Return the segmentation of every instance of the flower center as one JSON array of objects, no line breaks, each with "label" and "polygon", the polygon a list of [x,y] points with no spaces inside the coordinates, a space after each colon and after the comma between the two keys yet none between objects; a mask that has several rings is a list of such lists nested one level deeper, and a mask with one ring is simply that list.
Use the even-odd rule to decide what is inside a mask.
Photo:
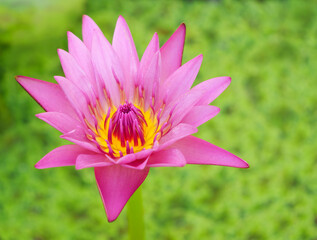
[{"label": "flower center", "polygon": [[[141,106],[127,102],[117,107],[109,107],[108,111],[104,112],[101,114],[95,114],[96,124],[95,126],[87,123],[87,125],[90,129],[90,133],[87,134],[87,138],[96,144],[99,150],[112,157],[115,158],[121,157],[127,154],[139,152],[145,149],[151,149],[155,141],[160,139],[163,132],[160,124],[159,115],[155,114],[150,108],[145,112]],[[91,108],[91,112],[97,112],[97,108]]]},{"label": "flower center", "polygon": [[126,103],[119,106],[117,110],[110,119],[108,133],[108,139],[111,144],[113,143],[113,137],[120,141],[121,147],[125,147],[133,142],[134,147],[140,145],[138,144],[145,145],[144,131],[144,127],[147,126],[147,123],[142,112],[131,103]]}]

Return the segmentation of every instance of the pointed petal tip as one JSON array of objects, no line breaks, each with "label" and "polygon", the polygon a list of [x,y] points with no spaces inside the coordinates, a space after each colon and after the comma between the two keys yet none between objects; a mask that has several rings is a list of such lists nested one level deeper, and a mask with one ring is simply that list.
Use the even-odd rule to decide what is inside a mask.
[{"label": "pointed petal tip", "polygon": [[250,168],[250,166],[247,162],[241,159],[241,161],[243,161],[243,166],[240,168]]},{"label": "pointed petal tip", "polygon": [[29,92],[24,85],[27,84],[28,79],[30,81],[34,80],[32,78],[20,75],[16,75],[18,76],[15,76],[15,79],[18,83],[26,92],[30,94],[31,97],[33,98],[33,97]]},{"label": "pointed petal tip", "polygon": [[60,82],[63,82],[66,78],[62,76],[54,76],[55,81],[60,85]]},{"label": "pointed petal tip", "polygon": [[226,85],[227,88],[230,84],[232,80],[232,78],[228,76],[225,76],[221,77],[217,77],[213,79],[218,79]]},{"label": "pointed petal tip", "polygon": [[61,56],[65,51],[65,50],[58,48],[57,51],[58,56],[61,57]]},{"label": "pointed petal tip", "polygon": [[202,62],[203,58],[203,54],[199,54],[196,58],[198,62],[199,61]]},{"label": "pointed petal tip", "polygon": [[39,165],[37,164],[36,164],[33,166],[37,169],[41,169]]},{"label": "pointed petal tip", "polygon": [[73,32],[67,31],[67,36],[69,41],[69,38],[71,38],[75,36],[75,34],[71,33]]},{"label": "pointed petal tip", "polygon": [[68,53],[66,50],[58,48],[57,51],[58,55],[60,56]]},{"label": "pointed petal tip", "polygon": [[82,26],[83,30],[85,27],[89,26],[90,23],[95,22],[87,15],[83,15],[82,18]]},{"label": "pointed petal tip", "polygon": [[106,213],[108,223],[112,223],[113,222],[117,219],[119,215],[116,217],[108,217]]},{"label": "pointed petal tip", "polygon": [[90,16],[89,18],[89,16],[84,14],[82,17],[82,22],[87,21],[88,21],[92,20]]},{"label": "pointed petal tip", "polygon": [[15,80],[21,85],[21,83],[25,80],[32,80],[32,78],[20,75],[16,75],[18,76],[15,76]]},{"label": "pointed petal tip", "polygon": [[125,30],[131,34],[130,32],[130,28],[129,28],[128,24],[125,19],[122,15],[119,15],[119,16],[116,23],[115,31],[115,33],[118,27],[119,26],[124,27]]},{"label": "pointed petal tip", "polygon": [[37,169],[44,169],[49,168],[51,167],[47,167],[43,166],[42,165],[37,163],[36,165],[35,163],[34,167]]},{"label": "pointed petal tip", "polygon": [[183,21],[176,30],[175,32],[181,31],[185,33],[186,33],[186,25]]},{"label": "pointed petal tip", "polygon": [[118,26],[118,24],[122,24],[127,25],[127,23],[125,19],[122,15],[119,15],[116,23]]},{"label": "pointed petal tip", "polygon": [[230,85],[232,80],[231,77],[224,77],[224,80],[223,80],[225,88],[223,89],[225,89]]},{"label": "pointed petal tip", "polygon": [[180,24],[179,28],[183,30],[185,33],[186,31],[186,24],[184,22]]},{"label": "pointed petal tip", "polygon": [[26,80],[23,78],[28,78],[24,76],[17,75],[16,77],[15,75],[15,79],[22,88],[25,89],[23,85],[23,80]]},{"label": "pointed petal tip", "polygon": [[41,161],[38,162],[33,166],[37,169],[41,169],[50,168],[48,167],[42,166],[44,165],[39,162]]},{"label": "pointed petal tip", "polygon": [[231,155],[233,155],[236,159],[237,160],[238,160],[235,165],[235,166],[228,165],[229,167],[233,167],[246,169],[250,167],[248,163],[244,160],[239,157],[238,157],[235,155],[231,153]]},{"label": "pointed petal tip", "polygon": [[118,21],[119,19],[125,21],[124,17],[121,15],[119,15],[118,17]]}]

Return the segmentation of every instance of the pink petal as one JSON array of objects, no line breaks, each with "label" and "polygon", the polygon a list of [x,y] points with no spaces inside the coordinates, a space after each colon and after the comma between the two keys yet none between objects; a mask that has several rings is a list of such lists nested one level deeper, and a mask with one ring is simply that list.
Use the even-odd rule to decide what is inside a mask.
[{"label": "pink petal", "polygon": [[159,91],[160,79],[161,59],[160,52],[157,52],[153,57],[151,62],[146,71],[143,78],[143,83],[145,94],[144,100],[145,104],[145,112],[150,106],[154,107],[153,104],[157,99]]},{"label": "pink petal", "polygon": [[78,156],[76,162],[76,168],[77,170],[85,168],[94,167],[104,167],[109,166],[114,164],[108,160],[109,159],[104,156],[106,155],[98,154],[82,154]]},{"label": "pink petal", "polygon": [[114,165],[107,167],[101,167],[95,168],[95,175],[99,191],[104,205],[108,220],[110,222],[114,221],[118,216],[129,199],[132,195],[143,182],[148,174],[150,168],[146,168],[143,170],[136,170],[128,168],[123,167],[119,165]]},{"label": "pink petal", "polygon": [[122,164],[129,163],[136,160],[136,158],[135,154],[128,154],[124,156],[119,159],[118,159],[113,160],[119,164]]},{"label": "pink petal", "polygon": [[70,141],[84,148],[97,153],[101,153],[101,151],[87,138],[85,133],[83,129],[79,128],[76,129],[64,134],[60,137],[66,140]]},{"label": "pink petal", "polygon": [[139,170],[143,170],[147,165],[147,163],[149,159],[149,157],[141,159],[137,159],[127,164],[122,164],[121,166],[133,169]]},{"label": "pink petal", "polygon": [[173,144],[171,147],[179,149],[185,157],[187,164],[203,164],[214,165],[235,167],[242,168],[247,168],[249,167],[248,163],[233,154],[214,145],[201,139],[197,138],[193,136],[189,136],[182,139]]},{"label": "pink petal", "polygon": [[157,152],[156,152],[150,156],[150,158],[147,164],[148,167],[182,167],[186,165],[186,161],[182,153],[177,149],[172,148],[170,149],[165,149],[161,151]]},{"label": "pink petal", "polygon": [[76,36],[72,33],[71,32],[67,32],[68,40],[68,46],[69,52],[73,57],[75,59],[79,66],[84,72],[87,77],[87,80],[92,84],[94,89],[97,90],[98,87],[96,83],[94,71],[91,60],[91,55],[88,49],[84,43]]},{"label": "pink petal", "polygon": [[[191,87],[199,71],[202,61],[203,57],[204,56],[200,55],[189,61],[178,69],[171,75],[169,77],[165,82],[164,87],[165,91],[164,95],[165,94],[163,98],[167,103],[172,101],[182,95],[186,93]],[[162,65],[163,63],[163,58],[162,60]]]},{"label": "pink petal", "polygon": [[190,91],[180,97],[181,98],[176,99],[166,107],[163,113],[161,118],[163,122],[167,117],[171,116],[169,122],[173,125],[171,126],[175,126],[180,123],[182,119],[186,116],[197,103],[200,99],[202,95],[201,91],[199,90],[190,90]]},{"label": "pink petal", "polygon": [[201,91],[202,95],[199,102],[198,101],[197,105],[205,105],[209,104],[215,99],[230,85],[231,79],[230,77],[218,77],[203,82],[194,87],[192,90],[197,91]]},{"label": "pink petal", "polygon": [[67,99],[65,95],[59,85],[54,83],[44,81],[27,77],[21,76],[17,76],[16,79],[21,86],[32,96],[45,111],[61,112],[74,117],[76,114],[73,108]]},{"label": "pink petal", "polygon": [[88,107],[89,101],[89,97],[77,87],[77,86],[67,79],[63,77],[57,76],[55,76],[55,79],[59,84],[67,97],[69,101],[76,110],[78,115],[81,119],[82,120],[87,119],[89,123],[93,125],[94,123],[94,119],[93,119]]},{"label": "pink petal", "polygon": [[181,121],[182,123],[186,123],[194,126],[197,127],[206,122],[218,114],[220,110],[220,108],[213,106],[207,105],[203,105],[205,106],[194,106]]},{"label": "pink petal", "polygon": [[193,134],[197,132],[197,128],[188,124],[181,123],[173,128],[165,135],[160,139],[159,144],[160,144],[159,149],[163,149],[181,139],[189,135]]},{"label": "pink petal", "polygon": [[142,80],[147,70],[149,65],[151,64],[153,57],[157,52],[159,49],[159,41],[157,33],[155,33],[153,37],[147,47],[143,55],[141,60],[139,69],[138,78],[136,79],[137,83],[136,84],[137,86],[141,84],[142,82],[141,83],[137,81],[139,81]]},{"label": "pink petal", "polygon": [[66,133],[71,131],[77,128],[77,127],[81,127],[81,123],[77,120],[73,118],[66,114],[57,112],[43,112],[45,113],[36,114],[36,116],[40,119],[44,121],[58,130],[63,133]]},{"label": "pink petal", "polygon": [[[101,102],[102,106],[106,105],[104,93],[103,91],[105,87],[105,82],[109,81],[111,82],[107,84],[108,92],[109,93],[113,94],[109,97],[116,101],[116,91],[113,90],[113,77],[112,72],[115,73],[119,81],[124,81],[123,72],[120,65],[118,56],[115,53],[111,45],[95,22],[88,16],[84,15],[83,18],[83,25],[82,30],[84,43],[91,52],[91,56],[94,69],[95,73],[95,79],[97,87],[97,93]],[[107,53],[102,56],[106,61],[96,60],[96,53],[100,54],[101,50],[102,51]],[[101,72],[100,68],[100,64],[103,68],[107,68],[107,70],[103,69]],[[125,85],[120,82],[123,89]],[[107,74],[106,74],[102,71],[107,71]],[[93,50],[92,52],[93,45],[95,45]],[[97,70],[96,65],[98,65]]]},{"label": "pink petal", "polygon": [[116,25],[113,37],[112,45],[119,58],[122,65],[123,70],[125,74],[126,82],[126,89],[130,91],[126,93],[128,98],[132,99],[133,90],[134,90],[133,85],[137,76],[138,69],[139,65],[139,61],[137,53],[133,39],[131,33],[127,24],[123,17],[119,15]]},{"label": "pink petal", "polygon": [[67,79],[69,80],[80,89],[87,94],[90,100],[94,101],[96,97],[95,97],[93,89],[92,83],[88,78],[84,71],[80,68],[78,64],[71,54],[61,49],[58,49],[58,53],[64,73]]},{"label": "pink petal", "polygon": [[81,148],[80,146],[74,145],[63,145],[53,150],[44,156],[35,166],[35,167],[39,169],[55,167],[70,166],[75,165],[77,156],[81,154],[87,154],[90,152],[85,149]]},{"label": "pink petal", "polygon": [[96,23],[88,16],[87,15],[83,15],[82,22],[82,31],[83,41],[85,45],[86,45],[88,49],[91,49],[93,40],[93,37],[96,32],[99,34],[103,35],[102,31],[100,29]]},{"label": "pink petal", "polygon": [[117,160],[117,164],[130,168],[137,169],[141,170],[144,169],[147,163],[149,156],[152,154],[153,150],[154,149],[147,149],[139,152],[126,155],[121,158]]},{"label": "pink petal", "polygon": [[161,77],[164,82],[175,70],[176,70],[181,66],[182,60],[183,51],[186,32],[186,27],[184,23],[179,26],[179,27],[173,34],[166,43],[162,46],[161,50],[162,58],[162,72]]},{"label": "pink petal", "polygon": [[[110,98],[115,105],[118,106],[120,102],[120,94],[119,90],[118,85],[113,75],[113,71],[119,74],[122,70],[116,68],[115,62],[116,58],[115,57],[115,53],[112,48],[111,44],[108,41],[104,36],[99,34],[95,34],[93,40],[91,54],[92,52],[93,65],[98,78],[99,76],[99,81],[103,82],[103,84],[106,88]],[[120,77],[121,80],[124,77]]]},{"label": "pink petal", "polygon": [[[89,41],[89,49],[80,39],[70,32],[68,32],[68,43],[69,53],[71,54],[78,64],[80,69],[84,71],[83,79],[86,79],[92,85],[93,91],[100,103],[102,107],[106,108],[107,106],[105,96],[103,90],[104,85],[100,83],[94,71],[95,71],[92,63],[92,59],[91,52],[93,35],[99,32],[99,35],[103,35],[101,31],[95,23],[91,23],[92,20],[87,16],[83,16],[83,21],[85,18],[85,31],[89,31],[89,37],[83,31],[83,35],[87,36],[90,39],[85,41]],[[87,85],[86,83],[83,84]]]}]

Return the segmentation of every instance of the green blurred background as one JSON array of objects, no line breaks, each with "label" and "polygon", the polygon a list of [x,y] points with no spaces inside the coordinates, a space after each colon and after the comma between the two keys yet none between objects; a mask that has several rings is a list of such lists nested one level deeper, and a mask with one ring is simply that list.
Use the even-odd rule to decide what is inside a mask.
[{"label": "green blurred background", "polygon": [[140,56],[154,33],[158,32],[162,45],[182,21],[188,24],[184,56],[184,63],[202,52],[204,59],[196,84],[212,77],[227,75],[233,77],[232,85],[213,103],[222,109],[219,115],[201,127],[198,136],[232,152],[250,163],[250,169],[240,169],[212,166],[187,166],[183,168],[156,168],[151,170],[149,176],[143,185],[144,209],[147,239],[246,239],[250,240],[271,239],[317,240],[317,131],[316,124],[317,110],[317,1],[214,1],[156,2],[83,0],[77,1],[32,1],[0,0],[0,156],[0,239],[127,239],[126,208],[114,223],[108,224],[95,182],[93,168],[77,171],[72,167],[38,170],[33,165],[51,149],[66,143],[59,136],[59,132],[36,118],[35,114],[43,111],[14,80],[14,75],[23,75],[54,82],[53,75],[63,75],[56,51],[57,47],[67,49],[66,31],[71,31],[81,37],[81,19],[83,14],[87,14],[94,19],[104,32],[107,38],[111,39],[117,17],[122,13],[130,27]]}]

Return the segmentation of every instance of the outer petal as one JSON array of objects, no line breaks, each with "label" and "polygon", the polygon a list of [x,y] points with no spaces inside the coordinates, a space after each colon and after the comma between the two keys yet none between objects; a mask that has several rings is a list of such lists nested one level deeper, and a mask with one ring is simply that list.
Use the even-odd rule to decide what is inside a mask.
[{"label": "outer petal", "polygon": [[220,108],[219,108],[215,106],[205,105],[203,106],[194,106],[189,112],[182,120],[181,122],[184,123],[186,123],[194,126],[197,127],[209,120],[215,116],[220,112]]},{"label": "outer petal", "polygon": [[94,120],[90,112],[88,107],[89,101],[89,97],[77,87],[77,86],[67,79],[63,77],[57,76],[55,76],[55,79],[59,84],[72,105],[76,110],[78,115],[82,120],[85,118],[89,121],[90,124],[94,124]]},{"label": "outer petal", "polygon": [[189,135],[193,134],[197,132],[197,128],[192,126],[188,124],[184,124],[182,123],[173,128],[165,135],[161,138],[159,143],[160,143],[159,149],[163,149],[177,141]]},{"label": "outer petal", "polygon": [[88,140],[85,133],[83,129],[79,128],[76,129],[64,134],[60,137],[66,140],[70,141],[86,149],[97,153],[101,153],[101,151]]},{"label": "outer petal", "polygon": [[128,168],[123,167],[119,165],[114,165],[112,166],[95,168],[95,175],[99,191],[104,205],[108,220],[110,222],[114,221],[118,216],[127,202],[128,200],[137,189],[141,185],[145,179],[149,171],[149,168],[145,168],[144,170],[136,170]]},{"label": "outer petal", "polygon": [[189,136],[182,139],[173,144],[171,147],[177,148],[182,152],[185,157],[187,164],[202,164],[215,165],[235,167],[242,168],[247,168],[249,167],[248,163],[229,152],[201,139],[197,138],[193,136]]},{"label": "outer petal", "polygon": [[109,159],[104,156],[106,155],[98,154],[82,154],[78,156],[76,162],[76,168],[77,170],[85,168],[94,167],[104,167],[109,166],[114,164],[108,160]]},{"label": "outer petal", "polygon": [[16,79],[21,86],[32,96],[45,111],[61,112],[71,116],[77,116],[73,108],[67,99],[65,95],[62,90],[58,84],[48,82],[32,78],[21,76],[17,76]]},{"label": "outer petal", "polygon": [[230,85],[231,79],[230,77],[218,77],[203,82],[194,87],[191,91],[201,91],[202,95],[197,105],[206,105],[210,103],[215,99]]},{"label": "outer petal", "polygon": [[80,89],[88,95],[90,100],[94,101],[95,99],[92,83],[89,79],[85,73],[80,67],[72,55],[65,51],[61,49],[58,49],[58,53],[64,73],[67,79],[69,80]]},{"label": "outer petal", "polygon": [[181,66],[184,44],[186,32],[186,28],[184,23],[179,26],[179,27],[173,34],[167,42],[163,45],[161,49],[162,59],[162,72],[161,77],[163,81],[169,77],[175,70]]},{"label": "outer petal", "polygon": [[[166,81],[164,85],[164,90],[165,94],[163,99],[167,102],[167,103],[172,101],[182,95],[186,93],[191,87],[199,71],[202,61],[203,57],[204,56],[200,55],[189,61],[178,69],[171,75],[169,77]],[[162,58],[162,65],[164,60]]]},{"label": "outer petal", "polygon": [[81,126],[81,123],[77,120],[71,117],[66,114],[57,112],[43,112],[45,113],[36,114],[37,117],[42,120],[49,124],[58,130],[63,133],[66,133],[71,131]]},{"label": "outer petal", "polygon": [[45,168],[58,167],[75,165],[76,159],[78,155],[83,154],[87,154],[90,152],[85,149],[81,148],[80,146],[74,145],[63,145],[53,150],[44,156],[35,166],[36,168],[41,169]]},{"label": "outer petal", "polygon": [[137,53],[133,39],[131,33],[127,24],[123,17],[119,15],[115,29],[113,37],[112,45],[120,60],[122,65],[123,70],[125,74],[126,80],[126,89],[129,91],[126,91],[127,97],[131,99],[133,92],[132,84],[134,83],[137,76],[138,69],[139,65],[139,61]]},{"label": "outer petal", "polygon": [[171,148],[173,149],[166,149],[155,153],[151,155],[149,160],[147,164],[148,167],[182,167],[186,165],[186,161],[182,153],[177,149]]},{"label": "outer petal", "polygon": [[71,32],[67,32],[68,40],[68,46],[69,52],[74,58],[80,67],[85,73],[89,81],[93,86],[95,90],[97,89],[97,85],[96,83],[95,76],[91,60],[91,55],[88,49],[84,43],[76,36],[72,33]]}]

